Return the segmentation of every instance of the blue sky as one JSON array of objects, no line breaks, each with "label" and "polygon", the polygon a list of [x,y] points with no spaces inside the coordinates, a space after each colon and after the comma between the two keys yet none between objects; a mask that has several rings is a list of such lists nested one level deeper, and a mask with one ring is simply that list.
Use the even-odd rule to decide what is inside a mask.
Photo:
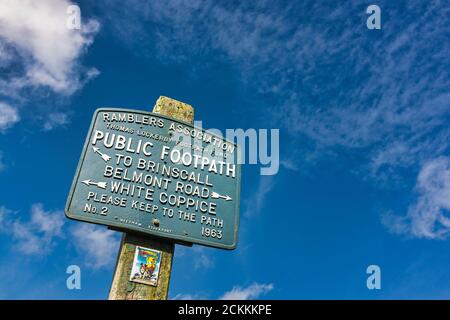
[{"label": "blue sky", "polygon": [[[104,227],[66,220],[63,209],[94,109],[105,106],[149,110],[161,94],[192,104],[204,128],[280,129],[280,169],[277,175],[261,176],[259,165],[244,165],[242,178],[241,217],[238,248],[232,252],[198,246],[190,248],[177,246],[169,296],[173,298],[197,298],[338,299],[449,298],[450,170],[449,142],[450,96],[450,4],[446,1],[263,1],[253,2],[179,0],[157,1],[95,1],[41,0],[33,6],[28,1],[2,0],[0,4],[0,299],[106,299],[121,235]],[[65,28],[67,6],[74,3],[81,7],[82,29],[76,31]],[[67,290],[65,269],[75,263],[82,270],[81,290]],[[375,3],[381,8],[381,31],[366,28],[366,6]],[[366,289],[366,268],[373,263],[381,267],[381,290]]]}]

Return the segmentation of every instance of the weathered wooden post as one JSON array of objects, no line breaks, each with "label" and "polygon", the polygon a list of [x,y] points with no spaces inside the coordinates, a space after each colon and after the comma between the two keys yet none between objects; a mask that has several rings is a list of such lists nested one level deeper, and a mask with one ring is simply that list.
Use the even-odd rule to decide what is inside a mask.
[{"label": "weathered wooden post", "polygon": [[[124,233],[122,239],[119,251],[112,283],[109,295],[109,300],[167,300],[175,245],[173,241],[154,237],[128,233]],[[159,275],[158,285],[156,287],[130,281],[130,277],[136,246],[140,246],[161,251],[162,253]],[[157,101],[153,109],[154,113],[165,115],[175,119],[193,124],[194,118],[194,110],[192,106],[170,98],[161,96]]]}]

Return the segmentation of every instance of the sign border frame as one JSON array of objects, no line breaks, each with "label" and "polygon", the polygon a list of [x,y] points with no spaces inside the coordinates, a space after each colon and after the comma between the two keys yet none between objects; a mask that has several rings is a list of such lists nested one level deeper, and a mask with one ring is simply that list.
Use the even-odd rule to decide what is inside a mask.
[{"label": "sign border frame", "polygon": [[[65,205],[64,212],[66,217],[72,220],[91,223],[115,228],[122,232],[132,232],[140,234],[163,238],[177,242],[177,240],[183,243],[196,244],[223,249],[232,250],[237,247],[238,237],[238,232],[240,220],[240,204],[241,182],[241,175],[242,165],[240,164],[242,155],[240,147],[235,143],[210,132],[208,133],[219,138],[235,146],[237,151],[238,168],[236,178],[238,180],[237,187],[237,197],[235,207],[236,212],[235,217],[233,235],[233,242],[230,244],[224,244],[207,241],[199,239],[193,242],[191,238],[181,235],[165,236],[159,233],[155,233],[152,231],[146,232],[139,228],[132,225],[125,228],[123,224],[112,221],[105,225],[104,220],[88,217],[80,219],[80,216],[70,212],[69,209],[72,202],[75,188],[79,179],[80,174],[91,140],[94,127],[98,116],[100,112],[121,112],[136,113],[154,116],[170,121],[191,127],[196,128],[193,124],[156,113],[143,110],[108,107],[102,107],[95,109],[91,122],[78,163],[77,167]],[[208,131],[202,128],[203,132]]]}]

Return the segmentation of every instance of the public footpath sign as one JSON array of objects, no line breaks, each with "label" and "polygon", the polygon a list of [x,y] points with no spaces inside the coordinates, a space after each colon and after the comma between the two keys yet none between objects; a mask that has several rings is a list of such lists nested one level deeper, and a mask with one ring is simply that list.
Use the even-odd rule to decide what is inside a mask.
[{"label": "public footpath sign", "polygon": [[66,204],[65,211],[67,218],[106,225],[126,231],[132,231],[192,243],[227,249],[236,248],[239,219],[240,196],[241,152],[237,145],[230,141],[184,122],[153,113],[135,110],[110,108],[101,108],[95,112]]}]

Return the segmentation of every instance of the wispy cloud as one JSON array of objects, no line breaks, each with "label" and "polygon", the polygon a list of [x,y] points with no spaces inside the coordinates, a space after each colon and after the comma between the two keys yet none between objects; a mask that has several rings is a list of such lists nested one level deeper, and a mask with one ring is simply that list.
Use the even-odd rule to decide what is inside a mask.
[{"label": "wispy cloud", "polygon": [[[229,291],[226,292],[217,299],[222,300],[248,300],[257,299],[262,296],[266,295],[274,289],[274,284],[261,284],[256,282],[246,287],[235,286]],[[171,299],[176,300],[196,300],[209,299],[208,295],[196,293],[194,294],[180,294],[182,293],[176,295]]]},{"label": "wispy cloud", "polygon": [[243,300],[256,299],[263,295],[268,293],[273,290],[274,286],[273,284],[264,284],[254,283],[247,287],[241,287],[237,286],[232,288],[231,290],[223,294],[220,298],[220,300]]},{"label": "wispy cloud", "polygon": [[64,224],[64,215],[62,211],[44,211],[43,204],[32,204],[29,221],[24,221],[16,216],[14,212],[4,207],[0,207],[0,232],[10,234],[14,241],[14,247],[24,254],[31,255],[45,255],[51,252],[55,244],[55,239],[63,237],[62,229]]},{"label": "wispy cloud", "polygon": [[10,218],[12,211],[4,206],[0,206],[0,232],[5,232],[6,229],[8,224],[9,224],[8,222]]},{"label": "wispy cloud", "polygon": [[4,133],[6,130],[10,128],[16,123],[20,120],[19,112],[18,112],[17,108],[13,107],[8,104],[0,102],[0,133]]},{"label": "wispy cloud", "polygon": [[214,259],[212,253],[212,249],[202,246],[195,245],[191,247],[177,246],[175,253],[176,257],[180,257],[184,259],[188,259],[193,261],[193,265],[195,269],[203,270],[213,268],[215,265]]},{"label": "wispy cloud", "polygon": [[450,157],[440,157],[429,161],[424,164],[418,176],[416,185],[417,199],[414,203],[410,205],[406,215],[401,216],[390,213],[383,216],[383,223],[393,233],[400,234],[422,238],[437,239],[442,239],[447,238],[450,234]]},{"label": "wispy cloud", "polygon": [[0,206],[0,233],[10,235],[13,241],[13,247],[25,255],[44,256],[51,253],[56,245],[58,239],[66,238],[67,233],[71,235],[71,243],[84,259],[86,266],[95,269],[112,266],[116,258],[119,246],[119,234],[104,227],[83,223],[78,223],[74,226],[70,228],[65,228],[65,216],[63,210],[45,210],[41,203],[36,203],[31,206],[29,219],[24,221],[20,216],[20,212],[14,211],[4,206]]},{"label": "wispy cloud", "polygon": [[170,300],[203,300],[208,299],[208,297],[204,295],[198,294],[177,294]]},{"label": "wispy cloud", "polygon": [[45,131],[49,131],[54,129],[54,128],[63,126],[69,123],[70,121],[69,117],[67,113],[57,112],[53,112],[46,116],[46,117],[44,121],[43,128]]},{"label": "wispy cloud", "polygon": [[6,165],[4,161],[4,155],[2,151],[0,149],[0,171],[1,173],[4,169],[5,171]]},{"label": "wispy cloud", "polygon": [[275,180],[274,176],[260,176],[258,185],[253,190],[249,197],[246,200],[246,210],[244,216],[248,218],[259,214],[263,208],[267,197],[274,187],[275,185]]},{"label": "wispy cloud", "polygon": [[192,254],[195,255],[194,266],[197,269],[206,269],[213,268],[214,266],[214,261],[210,251],[209,253],[205,247],[199,246],[194,246],[192,249]]},{"label": "wispy cloud", "polygon": [[[389,11],[391,19],[385,23],[382,31],[375,37],[371,37],[363,25],[342,30],[338,21],[343,21],[352,12],[357,12],[357,8],[347,8],[332,17],[326,27],[317,27],[308,37],[318,33],[318,38],[326,40],[326,48],[319,46],[320,53],[311,48],[303,47],[314,56],[315,67],[308,73],[298,69],[299,82],[305,89],[300,87],[285,91],[289,97],[281,108],[283,116],[279,119],[291,133],[305,135],[317,144],[329,148],[336,147],[351,150],[365,149],[367,156],[367,166],[375,179],[388,178],[398,168],[413,168],[429,158],[439,155],[449,146],[449,130],[445,120],[450,112],[448,107],[450,78],[446,71],[450,62],[445,56],[450,47],[444,39],[449,35],[444,31],[449,9],[440,2],[428,3],[426,7],[418,6],[418,2],[410,1],[408,11],[419,13],[420,19],[410,19],[391,7]],[[333,28],[341,30],[341,34],[334,34]],[[434,44],[445,42],[441,47]]]},{"label": "wispy cloud", "polygon": [[106,227],[93,225],[94,224],[79,223],[71,229],[71,235],[73,236],[74,244],[77,249],[84,257],[86,265],[94,269],[109,267],[113,264],[117,256],[120,241],[119,238],[118,233],[107,229]]}]

